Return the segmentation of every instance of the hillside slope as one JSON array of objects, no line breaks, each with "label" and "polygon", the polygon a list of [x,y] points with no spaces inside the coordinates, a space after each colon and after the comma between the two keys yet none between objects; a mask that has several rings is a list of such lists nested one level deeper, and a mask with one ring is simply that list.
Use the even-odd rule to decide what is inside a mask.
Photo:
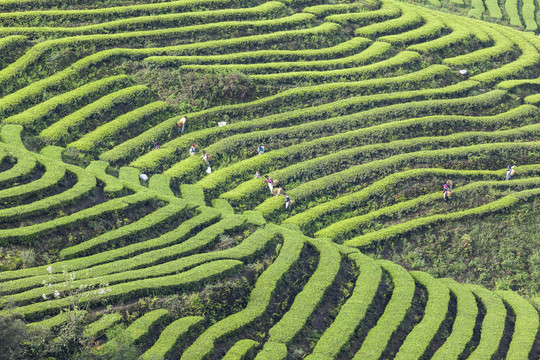
[{"label": "hillside slope", "polygon": [[[82,0],[71,1],[1,0],[0,5],[0,157],[0,242],[4,249],[0,279],[1,315],[13,314],[57,332],[66,320],[60,312],[71,304],[68,290],[91,284],[101,289],[81,293],[77,300],[88,312],[86,334],[106,343],[105,330],[120,322],[143,359],[452,359],[537,359],[540,352],[539,311],[517,292],[490,289],[407,269],[387,260],[377,260],[365,254],[385,254],[412,268],[395,248],[409,241],[420,246],[423,233],[458,232],[455,227],[479,219],[491,219],[533,205],[540,194],[540,38],[531,33],[391,0],[332,4],[294,0],[274,1],[186,0],[153,2]],[[256,171],[275,179],[293,201],[291,209],[285,211],[283,196],[272,196],[262,178],[253,178]],[[210,166],[189,153],[192,143],[211,154]],[[453,181],[452,201],[442,200],[442,183]],[[516,165],[516,176],[505,182],[506,165]],[[185,132],[176,124],[187,115]],[[14,253],[22,260],[9,262]],[[140,181],[141,172],[151,177]]]}]

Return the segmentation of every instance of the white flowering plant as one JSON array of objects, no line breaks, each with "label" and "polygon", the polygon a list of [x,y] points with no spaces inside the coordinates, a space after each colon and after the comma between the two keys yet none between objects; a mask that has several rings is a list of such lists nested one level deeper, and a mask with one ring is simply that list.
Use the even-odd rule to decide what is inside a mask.
[{"label": "white flowering plant", "polygon": [[53,275],[54,271],[53,266],[48,266],[46,270],[51,275],[49,279],[43,281],[44,289],[42,296],[43,300],[50,301],[65,299],[66,305],[61,311],[66,317],[66,321],[60,331],[60,337],[63,341],[58,343],[59,346],[73,346],[77,344],[82,344],[88,341],[83,335],[85,320],[85,315],[91,303],[98,300],[108,293],[112,291],[108,284],[101,281],[92,282],[88,280],[90,277],[88,272],[84,279],[79,280],[74,272],[69,272],[65,266],[62,269],[62,276],[60,281],[58,281],[58,276]]},{"label": "white flowering plant", "polygon": [[[66,298],[68,301],[68,308],[63,311],[82,310],[87,310],[88,306],[92,300],[95,300],[108,292],[112,292],[108,284],[100,281],[92,283],[84,280],[76,280],[76,274],[73,272],[69,273],[65,265],[62,269],[63,281],[58,282],[56,276],[52,275],[53,271],[52,266],[48,266],[46,270],[51,276],[49,280],[43,280],[43,285],[46,287],[42,296],[43,300]],[[89,278],[88,274],[86,274],[85,278]]]}]

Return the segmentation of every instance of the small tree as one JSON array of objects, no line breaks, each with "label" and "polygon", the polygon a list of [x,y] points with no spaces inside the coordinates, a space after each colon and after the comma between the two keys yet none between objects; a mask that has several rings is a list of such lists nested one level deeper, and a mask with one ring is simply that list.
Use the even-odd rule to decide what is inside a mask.
[{"label": "small tree", "polygon": [[19,318],[14,315],[0,315],[0,359],[12,360],[33,359],[31,360],[43,359],[48,348],[51,338],[51,334],[49,330],[41,327],[29,327]]},{"label": "small tree", "polygon": [[23,346],[26,336],[27,328],[25,323],[21,320],[12,315],[0,316],[0,353],[2,354],[2,358],[9,359],[16,359],[21,358],[24,352],[24,346]]},{"label": "small tree", "polygon": [[123,325],[117,325],[108,330],[106,334],[109,342],[106,344],[115,344],[110,346],[96,346],[98,347],[86,346],[73,360],[130,360],[138,358],[138,353],[136,348],[132,343],[125,332],[125,329]]}]

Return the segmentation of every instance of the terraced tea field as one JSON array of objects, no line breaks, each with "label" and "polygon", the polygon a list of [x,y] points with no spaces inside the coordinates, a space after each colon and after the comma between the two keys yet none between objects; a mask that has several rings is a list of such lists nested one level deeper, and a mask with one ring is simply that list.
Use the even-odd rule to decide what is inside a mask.
[{"label": "terraced tea field", "polygon": [[[355,359],[538,359],[540,355],[539,312],[533,305],[535,295],[442,279],[371,256],[372,252],[460,222],[511,212],[523,205],[536,203],[540,195],[540,41],[537,31],[539,2],[446,2],[432,1],[429,8],[391,0],[353,2],[217,0],[140,1],[136,0],[0,0],[0,240],[4,270],[0,273],[1,315],[14,314],[29,322],[28,328],[46,327],[56,334],[68,318],[61,311],[75,302],[84,308],[87,323],[84,333],[107,349],[118,345],[105,334],[113,326],[124,323],[123,335],[137,348],[141,359]],[[525,31],[430,9],[454,6],[480,18],[485,13],[531,31]],[[283,196],[272,196],[263,178],[253,178],[256,171],[275,179],[294,203],[286,211]],[[193,143],[211,155],[211,173],[199,156],[187,152]],[[441,198],[442,183],[453,180],[453,200],[447,203]],[[10,255],[34,253],[32,260],[10,262]],[[505,182],[506,164],[516,165],[517,175]],[[54,293],[58,289],[78,289],[76,298]],[[187,114],[185,131],[181,132],[176,123]],[[98,294],[87,285],[104,284]]]},{"label": "terraced tea field", "polygon": [[483,1],[477,0],[466,1],[462,0],[450,0],[446,1],[432,0],[426,0],[419,2],[425,6],[447,12],[458,13],[462,15],[497,23],[508,25],[523,30],[538,33],[540,6],[539,2],[531,0],[517,1],[513,0],[505,1],[487,0]]}]

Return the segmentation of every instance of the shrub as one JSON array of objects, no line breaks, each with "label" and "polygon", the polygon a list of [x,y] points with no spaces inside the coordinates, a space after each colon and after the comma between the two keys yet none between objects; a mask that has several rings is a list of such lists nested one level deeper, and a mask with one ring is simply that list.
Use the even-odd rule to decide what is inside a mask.
[{"label": "shrub", "polygon": [[144,353],[140,358],[144,360],[152,360],[165,359],[173,351],[175,346],[180,340],[184,336],[196,326],[200,324],[204,321],[204,318],[197,316],[190,316],[181,318],[173,322],[162,331],[158,339],[153,346]]},{"label": "shrub", "polygon": [[361,347],[353,359],[355,360],[364,359],[379,359],[386,348],[387,344],[398,329],[411,309],[415,291],[415,281],[407,271],[400,266],[386,260],[380,260],[376,263],[381,266],[391,277],[394,287],[390,300],[377,323],[368,333]]},{"label": "shrub", "polygon": [[197,338],[183,353],[183,357],[190,359],[202,359],[213,351],[215,341],[248,325],[265,314],[266,309],[276,289],[278,283],[295,263],[300,260],[300,253],[304,244],[304,239],[296,232],[279,228],[284,237],[284,242],[280,252],[275,261],[260,275],[250,296],[250,299],[246,308],[216,323],[210,327]]},{"label": "shrub", "polygon": [[477,285],[466,285],[473,293],[478,300],[484,307],[486,312],[481,327],[481,335],[480,340],[475,350],[470,354],[469,358],[474,360],[479,359],[491,358],[497,351],[504,332],[506,315],[506,310],[500,297]]}]

